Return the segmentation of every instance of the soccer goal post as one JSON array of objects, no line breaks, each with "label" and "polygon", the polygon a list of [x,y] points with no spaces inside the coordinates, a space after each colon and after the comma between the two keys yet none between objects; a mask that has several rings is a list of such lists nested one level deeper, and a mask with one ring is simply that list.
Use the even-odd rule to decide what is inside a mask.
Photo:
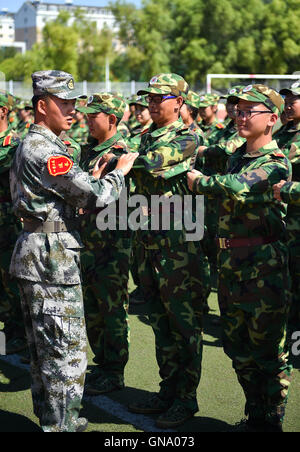
[{"label": "soccer goal post", "polygon": [[206,81],[206,92],[211,94],[212,90],[212,81],[215,79],[246,79],[250,80],[249,84],[253,83],[253,81],[259,79],[266,80],[268,79],[281,81],[284,80],[300,80],[300,73],[297,74],[286,75],[278,74],[207,74]]}]

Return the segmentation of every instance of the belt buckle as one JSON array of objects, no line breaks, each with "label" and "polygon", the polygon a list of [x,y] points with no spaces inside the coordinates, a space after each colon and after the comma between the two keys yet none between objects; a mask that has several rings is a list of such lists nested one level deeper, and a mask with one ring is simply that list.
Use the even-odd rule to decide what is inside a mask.
[{"label": "belt buckle", "polygon": [[225,238],[221,238],[217,239],[219,240],[219,247],[222,249],[228,249],[230,246],[229,239]]},{"label": "belt buckle", "polygon": [[53,222],[53,223],[54,228],[53,226],[54,231],[53,232],[57,233],[61,232],[61,222],[56,220],[56,221]]}]

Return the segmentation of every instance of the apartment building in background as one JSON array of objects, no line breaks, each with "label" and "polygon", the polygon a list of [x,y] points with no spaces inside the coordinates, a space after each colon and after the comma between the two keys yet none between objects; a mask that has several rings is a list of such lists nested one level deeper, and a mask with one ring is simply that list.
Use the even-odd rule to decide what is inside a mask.
[{"label": "apartment building in background", "polygon": [[30,1],[25,1],[18,11],[14,14],[15,36],[15,40],[25,42],[27,50],[31,49],[31,48],[35,42],[41,42],[42,36],[42,31],[45,25],[48,21],[55,20],[59,14],[61,10],[67,10],[70,14],[69,26],[74,22],[74,11],[79,8],[82,10],[86,19],[96,23],[97,29],[100,30],[105,26],[114,31],[117,31],[117,29],[114,16],[109,8],[104,6],[83,6],[73,5],[72,0],[65,0],[65,4],[59,4],[52,2],[47,3],[40,0],[34,0]]},{"label": "apartment building in background", "polygon": [[26,50],[26,46],[25,42],[18,42],[15,38],[15,27],[14,14],[9,12],[7,8],[2,8],[0,11],[0,47],[15,47],[19,49],[24,54]]}]

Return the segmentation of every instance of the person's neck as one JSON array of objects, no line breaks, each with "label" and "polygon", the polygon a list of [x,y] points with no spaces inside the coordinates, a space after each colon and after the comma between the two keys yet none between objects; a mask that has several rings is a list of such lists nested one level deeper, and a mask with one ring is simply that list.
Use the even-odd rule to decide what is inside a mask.
[{"label": "person's neck", "polygon": [[98,145],[102,144],[112,138],[117,132],[117,128],[114,128],[110,130],[106,132],[105,132],[99,137],[97,137]]},{"label": "person's neck", "polygon": [[189,118],[185,118],[187,119],[183,120],[184,124],[188,127],[191,126],[194,122],[194,121],[191,117]]},{"label": "person's neck", "polygon": [[269,133],[265,135],[261,135],[257,137],[249,138],[247,139],[247,143],[246,150],[248,154],[255,153],[261,148],[265,146],[271,142],[273,138],[271,133]]},{"label": "person's neck", "polygon": [[8,128],[8,124],[7,120],[0,120],[0,133],[1,133],[5,132]]},{"label": "person's neck", "polygon": [[58,137],[61,133],[63,130],[64,129],[55,130],[49,126],[47,122],[42,120],[35,120],[35,122],[34,123],[39,126],[44,127],[51,131],[53,133]]},{"label": "person's neck", "polygon": [[216,118],[215,116],[210,117],[212,118],[206,119],[204,120],[204,124],[207,125],[211,125],[215,122]]},{"label": "person's neck", "polygon": [[298,126],[298,125],[300,122],[300,118],[295,118],[297,119],[293,119],[293,124],[294,126]]},{"label": "person's neck", "polygon": [[148,121],[144,123],[140,123],[142,128],[146,128],[144,127],[149,126],[152,124],[152,119],[149,119]]},{"label": "person's neck", "polygon": [[165,127],[166,127],[171,124],[172,124],[177,121],[178,121],[179,117],[177,116],[175,116],[171,118],[167,120],[168,119],[157,122],[155,122],[156,125],[158,129]]}]

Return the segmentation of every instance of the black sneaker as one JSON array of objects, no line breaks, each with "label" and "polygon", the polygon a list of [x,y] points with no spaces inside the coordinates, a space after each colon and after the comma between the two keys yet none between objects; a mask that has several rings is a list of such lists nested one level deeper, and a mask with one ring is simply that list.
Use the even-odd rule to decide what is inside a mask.
[{"label": "black sneaker", "polygon": [[167,411],[170,406],[170,402],[162,400],[157,393],[153,394],[148,398],[145,401],[141,402],[133,403],[128,406],[129,411],[139,414],[159,414],[164,412]]},{"label": "black sneaker", "polygon": [[182,424],[188,420],[189,419],[193,417],[194,413],[182,405],[172,405],[167,411],[160,416],[159,417],[156,422],[156,426],[160,428],[174,428]]}]

